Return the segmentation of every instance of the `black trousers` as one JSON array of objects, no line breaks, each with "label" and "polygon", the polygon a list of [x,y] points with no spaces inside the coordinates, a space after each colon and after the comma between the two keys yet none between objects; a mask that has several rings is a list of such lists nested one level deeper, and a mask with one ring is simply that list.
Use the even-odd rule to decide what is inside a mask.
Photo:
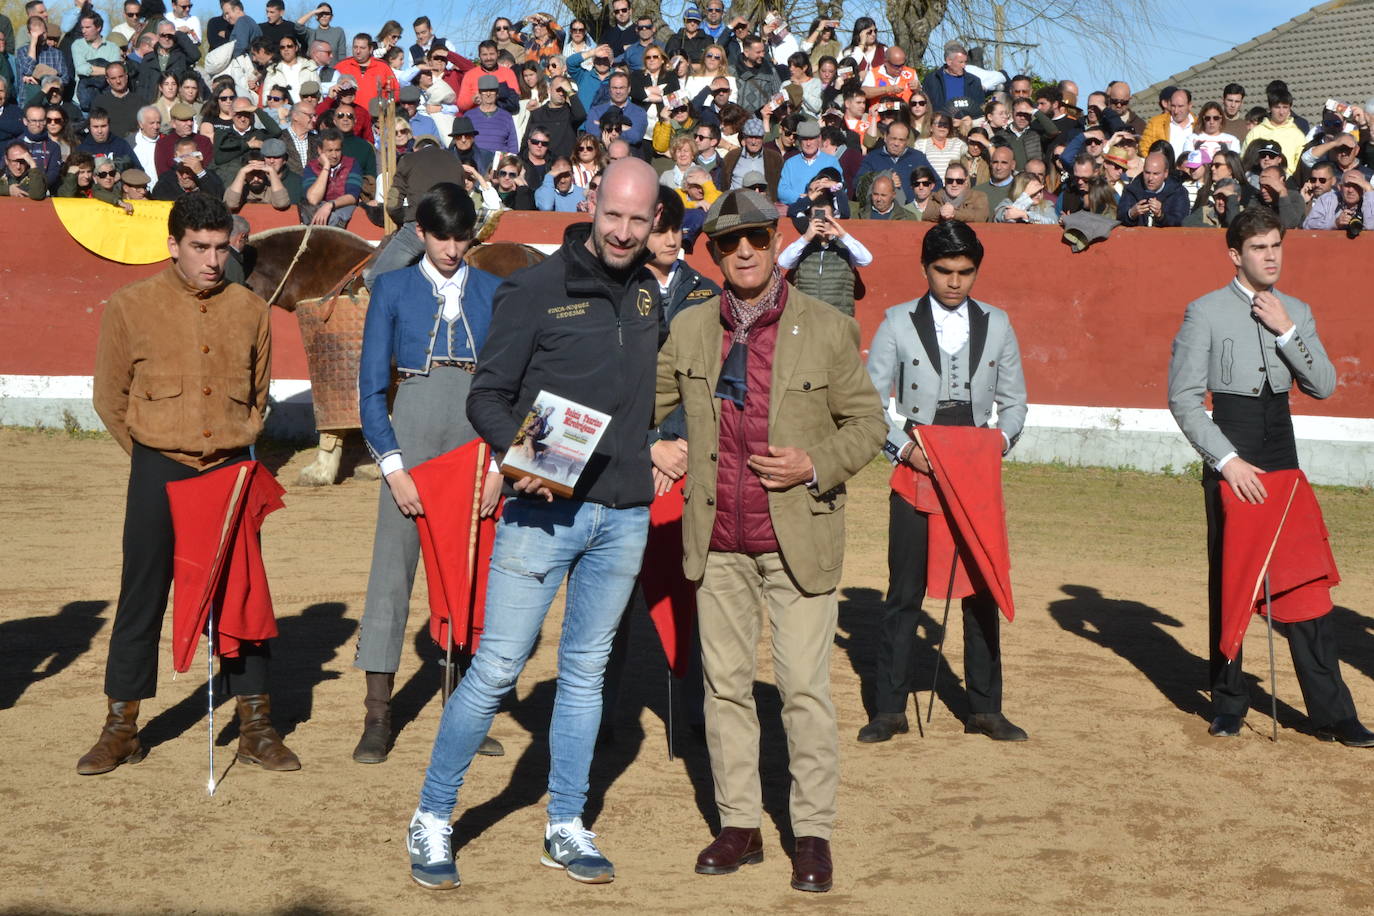
[{"label": "black trousers", "polygon": [[[1312,620],[1286,624],[1275,622],[1275,630],[1287,634],[1295,671],[1311,723],[1318,728],[1357,715],[1353,701],[1340,673],[1335,631],[1329,614]],[[1249,693],[1243,681],[1242,655],[1239,649],[1234,661],[1230,661],[1220,652],[1221,624],[1222,542],[1224,522],[1220,491],[1221,476],[1209,468],[1204,472],[1203,485],[1207,523],[1209,606],[1209,681],[1214,715],[1245,715],[1249,705]]]},{"label": "black trousers", "polygon": [[[118,700],[144,699],[156,695],[159,640],[173,576],[174,537],[166,484],[194,477],[202,473],[135,442],[132,455],[123,534],[123,561],[120,591],[107,660],[105,684],[106,696]],[[216,689],[226,695],[250,695],[267,693],[268,645],[244,645],[238,658],[220,660],[221,685]],[[237,462],[250,457],[245,453],[229,459]]]},{"label": "black trousers", "polygon": [[[905,713],[909,695],[914,689],[917,626],[927,582],[928,519],[894,492],[890,494],[889,546],[888,550],[889,584],[882,619],[874,699],[876,713]],[[1002,679],[998,609],[990,594],[982,591],[962,600],[965,681],[971,713],[1001,712]]]}]

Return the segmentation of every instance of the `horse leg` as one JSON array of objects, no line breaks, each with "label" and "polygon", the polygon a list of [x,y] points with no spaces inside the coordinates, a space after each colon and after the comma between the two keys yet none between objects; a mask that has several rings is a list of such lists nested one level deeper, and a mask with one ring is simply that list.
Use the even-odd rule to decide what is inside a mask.
[{"label": "horse leg", "polygon": [[296,483],[301,486],[322,486],[331,485],[336,481],[342,456],[343,446],[342,436],[334,432],[321,431],[315,459],[312,463],[301,470]]}]

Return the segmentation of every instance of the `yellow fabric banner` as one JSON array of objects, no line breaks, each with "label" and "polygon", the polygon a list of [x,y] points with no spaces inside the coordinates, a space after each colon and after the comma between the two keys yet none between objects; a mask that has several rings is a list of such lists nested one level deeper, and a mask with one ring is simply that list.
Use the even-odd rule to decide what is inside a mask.
[{"label": "yellow fabric banner", "polygon": [[167,245],[169,216],[172,202],[146,200],[131,201],[134,211],[130,214],[120,207],[99,200],[71,198],[50,198],[60,221],[73,239],[92,252],[111,261],[127,264],[151,264],[170,258]]}]

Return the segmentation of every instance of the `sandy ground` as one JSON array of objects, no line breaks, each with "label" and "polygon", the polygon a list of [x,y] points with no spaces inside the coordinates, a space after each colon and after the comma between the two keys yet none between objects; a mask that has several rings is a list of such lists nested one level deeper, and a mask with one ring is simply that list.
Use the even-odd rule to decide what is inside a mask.
[{"label": "sandy ground", "polygon": [[[1270,743],[1263,627],[1251,626],[1246,649],[1257,701],[1241,739],[1222,742],[1205,736],[1202,505],[1196,482],[1116,472],[1011,467],[1007,484],[1019,618],[1004,631],[1008,715],[1031,732],[1030,743],[1009,746],[962,734],[958,624],[931,726],[877,747],[856,744],[885,574],[885,479],[878,467],[861,475],[850,506],[850,546],[832,669],[841,730],[842,774],[834,891],[808,896],[788,889],[785,758],[766,661],[757,690],[765,717],[766,862],[730,877],[696,877],[691,866],[715,822],[705,751],[681,730],[676,760],[666,758],[666,689],[661,657],[647,625],[636,629],[629,685],[615,714],[619,741],[597,756],[588,818],[619,871],[615,884],[586,888],[539,864],[558,612],[494,731],[509,753],[474,763],[456,831],[463,888],[446,894],[422,891],[409,882],[403,838],[438,719],[438,672],[418,635],[398,677],[399,740],[385,765],[359,766],[349,756],[360,726],[362,678],[350,665],[368,566],[378,483],[354,479],[325,490],[290,488],[287,509],[268,520],[264,540],[281,628],[274,664],[276,715],[305,769],[280,775],[232,765],[231,706],[216,714],[222,786],[207,798],[203,666],[173,680],[165,642],[160,695],[143,706],[148,759],[103,777],[77,777],[73,767],[102,722],[102,674],[117,587],[126,458],[110,440],[0,430],[8,470],[0,487],[0,735],[8,749],[0,783],[5,838],[0,856],[0,912],[226,913],[549,912],[573,906],[596,911],[1051,913],[1325,912],[1368,909],[1374,889],[1368,866],[1374,843],[1365,809],[1374,753],[1316,742],[1310,735],[1285,645],[1279,644],[1280,743]],[[1345,583],[1336,593],[1346,678],[1367,719],[1374,722],[1374,498],[1367,492],[1321,491]],[[923,676],[930,677],[940,607],[929,601]],[[289,483],[306,457],[282,451],[267,456]]]}]

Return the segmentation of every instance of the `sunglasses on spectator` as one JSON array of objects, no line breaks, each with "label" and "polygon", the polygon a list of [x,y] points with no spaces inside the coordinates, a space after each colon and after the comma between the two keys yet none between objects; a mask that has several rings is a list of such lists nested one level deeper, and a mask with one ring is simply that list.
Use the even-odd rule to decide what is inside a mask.
[{"label": "sunglasses on spectator", "polygon": [[65,118],[60,116],[56,117],[51,116],[46,118],[46,123],[50,123],[65,124]]},{"label": "sunglasses on spectator", "polygon": [[717,60],[722,59],[722,55],[719,53],[710,53],[705,55],[705,59],[715,59]]},{"label": "sunglasses on spectator", "polygon": [[724,254],[732,254],[737,251],[742,243],[747,241],[750,247],[756,251],[766,250],[774,236],[774,230],[769,227],[756,227],[722,235],[712,240],[717,249]]},{"label": "sunglasses on spectator", "polygon": [[1104,138],[1094,137],[1085,137],[1085,144],[1090,145],[1100,145],[1105,142]]},{"label": "sunglasses on spectator", "polygon": [[118,172],[114,170],[107,170],[103,171],[95,172],[95,177],[100,178],[108,178],[116,176]]},{"label": "sunglasses on spectator", "polygon": [[1032,112],[1025,110],[1022,110],[1014,112],[1014,117],[1020,118],[1024,118],[1028,119],[1032,117]]},{"label": "sunglasses on spectator", "polygon": [[505,178],[519,178],[519,172],[510,170],[502,170],[498,172],[498,176]]},{"label": "sunglasses on spectator", "polygon": [[280,95],[267,95],[267,101],[272,102],[279,102],[286,101],[284,97]]},{"label": "sunglasses on spectator", "polygon": [[708,142],[714,140],[713,136],[707,135],[695,135],[694,139],[698,142]]},{"label": "sunglasses on spectator", "polygon": [[253,116],[253,112],[243,111],[235,111],[232,116],[235,118],[250,118]]},{"label": "sunglasses on spectator", "polygon": [[664,56],[660,54],[647,54],[643,57],[646,61],[651,60],[665,60]]},{"label": "sunglasses on spectator", "polygon": [[629,12],[629,6],[625,6],[623,7],[613,7],[612,11],[617,14],[622,13]]},{"label": "sunglasses on spectator", "polygon": [[575,33],[585,33],[586,29],[582,26],[571,26],[569,29],[570,32]]},{"label": "sunglasses on spectator", "polygon": [[533,146],[541,146],[545,147],[549,145],[549,140],[544,140],[532,138],[528,140],[528,145]]},{"label": "sunglasses on spectator", "polygon": [[1109,99],[1108,103],[1110,107],[1124,108],[1129,105],[1129,98],[1125,99]]},{"label": "sunglasses on spectator", "polygon": [[1219,122],[1223,120],[1222,116],[1216,115],[1204,115],[1202,119],[1205,122]]},{"label": "sunglasses on spectator", "polygon": [[231,102],[235,100],[236,96],[233,94],[224,94],[217,97],[218,101],[227,101]]},{"label": "sunglasses on spectator", "polygon": [[749,189],[761,193],[766,193],[768,185],[764,184],[747,185],[746,187]]},{"label": "sunglasses on spectator", "polygon": [[926,179],[918,179],[913,182],[913,186],[918,187],[930,187],[934,185],[933,181]]},{"label": "sunglasses on spectator", "polygon": [[911,107],[925,107],[928,105],[928,101],[924,99],[913,99],[910,103]]},{"label": "sunglasses on spectator", "polygon": [[948,185],[963,184],[967,183],[967,178],[947,177],[944,182]]},{"label": "sunglasses on spectator", "polygon": [[642,31],[649,30],[653,30],[655,26],[651,23],[647,24],[638,24],[637,29]]},{"label": "sunglasses on spectator", "polygon": [[495,32],[509,32],[510,30],[509,26],[496,26],[494,29]]},{"label": "sunglasses on spectator", "polygon": [[355,120],[355,114],[344,112],[338,112],[335,116],[335,120]]}]

